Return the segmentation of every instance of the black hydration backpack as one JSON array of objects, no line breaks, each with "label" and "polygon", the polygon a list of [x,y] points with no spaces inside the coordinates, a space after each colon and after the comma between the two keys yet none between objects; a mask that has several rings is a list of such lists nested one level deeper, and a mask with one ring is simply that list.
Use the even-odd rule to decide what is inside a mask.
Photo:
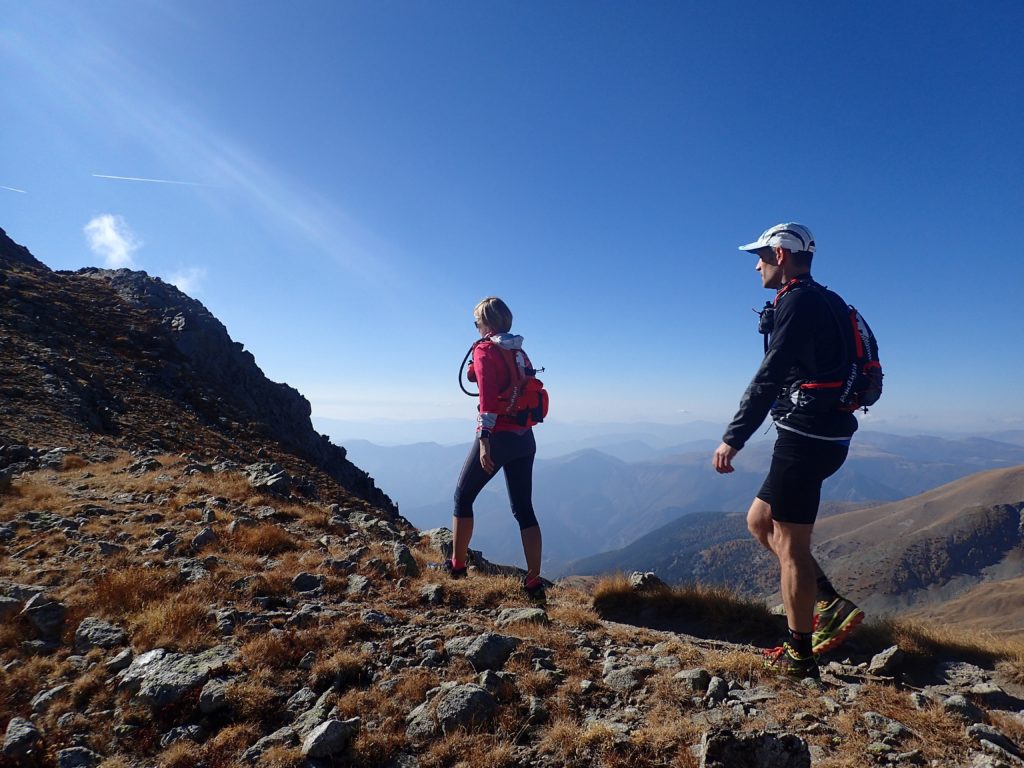
[{"label": "black hydration backpack", "polygon": [[[825,376],[800,382],[794,387],[813,397],[808,399],[816,402],[816,410],[838,410],[844,412],[852,412],[862,408],[865,412],[880,399],[883,387],[883,373],[879,357],[877,340],[866,320],[854,306],[846,303],[838,294],[817,283],[811,282],[806,284],[823,292],[837,323],[846,347],[846,363]],[[759,330],[765,337],[765,352],[769,344],[769,335],[773,328],[774,305],[768,301],[759,315]]]}]

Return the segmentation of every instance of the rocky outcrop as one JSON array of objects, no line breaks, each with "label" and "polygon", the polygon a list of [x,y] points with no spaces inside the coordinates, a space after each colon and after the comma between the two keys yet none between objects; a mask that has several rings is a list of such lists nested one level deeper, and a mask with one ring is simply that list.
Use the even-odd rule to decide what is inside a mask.
[{"label": "rocky outcrop", "polygon": [[[395,506],[367,474],[347,460],[345,450],[312,429],[310,403],[292,387],[268,380],[244,345],[232,340],[226,328],[200,303],[166,282],[140,271],[87,268],[73,272],[53,272],[0,231],[0,364],[6,372],[0,386],[0,447],[57,440],[78,450],[100,443],[113,447],[172,451],[193,450],[198,444],[251,461],[270,449],[321,470],[349,492],[396,516]],[[300,477],[286,487],[277,481],[274,490],[308,495],[316,484]],[[8,484],[10,477],[0,474],[0,486]],[[0,473],[8,466],[0,460]]]}]

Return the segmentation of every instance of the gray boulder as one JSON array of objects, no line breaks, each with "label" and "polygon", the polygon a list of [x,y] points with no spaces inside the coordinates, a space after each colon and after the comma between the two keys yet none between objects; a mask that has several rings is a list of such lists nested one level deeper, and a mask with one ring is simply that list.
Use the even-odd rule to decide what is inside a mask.
[{"label": "gray boulder", "polygon": [[60,684],[55,687],[42,691],[35,695],[30,702],[30,706],[34,715],[43,714],[63,691],[69,687],[69,684]]},{"label": "gray boulder", "polygon": [[201,743],[205,737],[205,731],[201,726],[193,724],[174,728],[161,736],[160,741],[160,746],[166,748],[175,743],[182,741],[191,741],[194,743]]},{"label": "gray boulder", "polygon": [[328,720],[313,729],[303,741],[302,754],[307,757],[331,757],[344,751],[353,737],[357,734],[360,726],[360,718],[356,717],[345,721],[341,721],[334,719]]},{"label": "gray boulder", "polygon": [[613,668],[605,674],[603,679],[605,684],[610,688],[621,694],[627,694],[641,687],[646,676],[643,670],[633,666],[618,668]]},{"label": "gray boulder", "polygon": [[682,686],[689,691],[702,695],[706,692],[711,679],[710,673],[703,668],[683,670],[674,675],[673,679],[679,681]]},{"label": "gray boulder", "polygon": [[871,660],[868,669],[870,673],[878,675],[891,676],[897,672],[902,665],[904,655],[898,646],[894,645],[875,655]]},{"label": "gray boulder", "polygon": [[504,628],[524,624],[531,624],[535,623],[546,624],[550,622],[548,615],[544,610],[537,608],[521,608],[519,609],[512,608],[502,610],[495,623],[499,627]]},{"label": "gray boulder", "polygon": [[84,747],[74,747],[62,750],[57,753],[57,768],[96,768],[104,758],[102,756]]},{"label": "gray boulder", "polygon": [[32,596],[26,603],[21,612],[44,639],[58,639],[63,631],[66,612],[65,606],[58,602],[49,600],[44,594],[40,593]]},{"label": "gray boulder", "polygon": [[103,648],[107,649],[122,646],[126,643],[126,634],[124,630],[114,625],[94,617],[86,617],[79,625],[75,634],[75,648],[78,652],[83,653],[93,648]]},{"label": "gray boulder", "polygon": [[652,572],[634,572],[630,574],[630,584],[632,589],[639,592],[652,591],[668,588],[665,582]]},{"label": "gray boulder", "polygon": [[291,747],[298,743],[298,735],[292,727],[284,727],[260,739],[242,754],[241,761],[246,764],[255,765],[266,751],[275,746]]},{"label": "gray boulder", "polygon": [[16,758],[29,754],[41,740],[41,735],[39,731],[31,721],[19,717],[15,717],[10,720],[6,729],[2,752],[5,757]]},{"label": "gray boulder", "polygon": [[493,719],[497,711],[497,705],[493,696],[479,685],[457,685],[443,697],[437,707],[436,716],[444,733],[449,734],[460,727],[483,726],[489,724]]},{"label": "gray boulder", "polygon": [[946,698],[942,703],[943,710],[966,723],[981,723],[986,717],[983,711],[959,693]]},{"label": "gray boulder", "polygon": [[395,543],[393,547],[394,560],[398,573],[403,576],[414,577],[420,575],[420,571],[419,566],[408,546],[400,543]]},{"label": "gray boulder", "polygon": [[228,698],[227,693],[231,682],[226,680],[214,679],[206,682],[201,691],[199,701],[200,711],[206,714],[210,714],[221,711],[227,708],[228,704]]},{"label": "gray boulder", "polygon": [[217,536],[215,532],[211,527],[207,526],[200,531],[191,541],[191,546],[192,550],[198,550],[217,541]]},{"label": "gray boulder", "polygon": [[312,707],[296,718],[293,727],[302,741],[319,725],[328,719],[332,708],[329,702],[333,694],[333,689],[329,689],[320,696]]},{"label": "gray boulder", "polygon": [[445,650],[450,656],[465,656],[478,672],[487,669],[498,670],[502,668],[511,655],[522,642],[517,638],[487,632],[477,637],[467,637],[455,638],[446,643]]},{"label": "gray boulder", "polygon": [[238,655],[234,647],[221,645],[196,654],[169,653],[164,649],[157,649],[137,657],[125,671],[120,673],[121,687],[133,693],[138,701],[156,707],[164,707],[176,702],[187,692],[204,684],[207,680],[221,672]]},{"label": "gray boulder", "polygon": [[0,595],[0,622],[7,623],[19,613],[22,607],[22,601],[12,597]]},{"label": "gray boulder", "polygon": [[967,734],[973,739],[977,741],[984,747],[986,741],[1009,753],[1019,759],[1024,757],[1019,747],[1012,741],[997,729],[986,724],[977,723],[972,725],[967,728]]},{"label": "gray boulder", "polygon": [[269,492],[286,497],[291,489],[292,479],[288,473],[275,463],[258,463],[246,467],[247,475],[251,486],[255,489]]},{"label": "gray boulder", "polygon": [[777,735],[761,731],[745,733],[735,733],[731,731],[720,731],[715,733],[705,732],[700,747],[700,768],[811,768],[810,750],[806,742],[792,734]]},{"label": "gray boulder", "polygon": [[301,572],[293,578],[291,585],[294,590],[298,592],[307,592],[319,589],[323,586],[323,577],[305,572]]}]

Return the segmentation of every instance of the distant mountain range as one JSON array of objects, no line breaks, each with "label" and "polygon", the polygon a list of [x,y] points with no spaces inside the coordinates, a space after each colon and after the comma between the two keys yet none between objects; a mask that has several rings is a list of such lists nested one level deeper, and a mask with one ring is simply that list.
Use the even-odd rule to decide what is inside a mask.
[{"label": "distant mountain range", "polygon": [[[603,434],[611,443],[602,445],[600,432],[586,438],[596,445],[559,456],[537,459],[535,474],[535,502],[544,535],[545,568],[554,574],[573,561],[601,552],[621,548],[680,517],[701,512],[744,513],[761,483],[770,461],[772,442],[764,439],[753,442],[738,456],[736,473],[721,477],[712,471],[709,458],[718,440],[698,438],[674,444],[664,441],[657,445],[611,432]],[[848,462],[824,487],[824,499],[857,503],[894,501],[912,496],[981,470],[1024,464],[1024,445],[978,437],[952,439],[929,436],[908,437],[864,430],[856,436]],[[362,440],[335,440],[346,446],[349,458],[372,475],[410,521],[421,528],[449,525],[455,484],[470,444],[447,446],[430,443],[384,447]],[[509,511],[503,482],[499,477],[483,492],[476,505],[477,519],[473,545],[496,561],[518,562],[521,556],[516,525]],[[545,444],[545,426],[538,428],[539,443]],[[642,460],[626,460],[628,455],[644,455]]]},{"label": "distant mountain range", "polygon": [[[980,472],[916,496],[896,502],[859,508],[854,504],[826,506],[815,530],[815,553],[836,585],[872,613],[910,613],[938,621],[955,621],[999,631],[1024,631],[1024,466]],[[777,590],[778,568],[772,557],[747,535],[743,515],[706,512],[687,515],[651,532],[626,547],[576,561],[566,571],[571,574],[588,575],[612,571],[653,570],[670,583],[696,582],[722,584],[744,594],[767,596]]]}]

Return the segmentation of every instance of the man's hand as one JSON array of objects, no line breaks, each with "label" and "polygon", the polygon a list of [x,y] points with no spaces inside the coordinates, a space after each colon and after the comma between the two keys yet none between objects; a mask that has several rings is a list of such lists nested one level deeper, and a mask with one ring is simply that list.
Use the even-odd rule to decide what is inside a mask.
[{"label": "man's hand", "polygon": [[730,473],[734,471],[732,464],[732,458],[738,453],[737,449],[723,442],[716,450],[713,455],[713,459],[712,464],[717,473]]},{"label": "man's hand", "polygon": [[493,474],[496,472],[494,463],[491,457],[490,449],[489,438],[483,438],[479,440],[480,446],[479,454],[481,467],[489,474]]}]

